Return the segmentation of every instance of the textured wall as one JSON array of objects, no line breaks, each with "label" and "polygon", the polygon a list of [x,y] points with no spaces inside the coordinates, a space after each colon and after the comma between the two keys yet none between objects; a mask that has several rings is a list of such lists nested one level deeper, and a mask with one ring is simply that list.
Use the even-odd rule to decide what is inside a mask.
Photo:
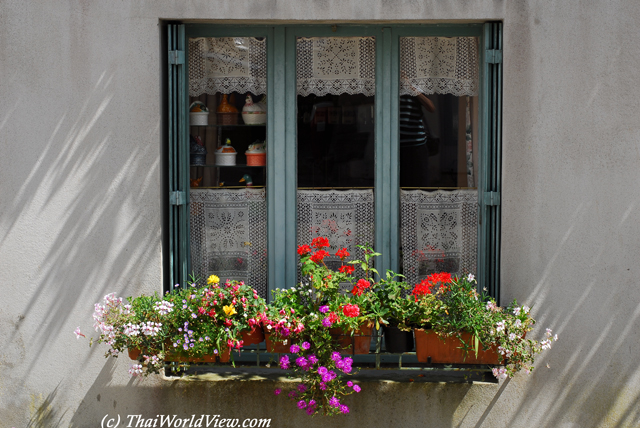
[{"label": "textured wall", "polygon": [[[323,0],[147,1],[4,1],[0,5],[0,274],[4,299],[0,307],[0,413],[2,426],[97,426],[105,414],[220,414],[224,417],[271,417],[275,427],[328,426],[531,427],[638,426],[639,422],[640,373],[634,364],[640,354],[639,226],[640,102],[640,3],[633,1],[456,0],[390,1]],[[127,376],[128,361],[102,359],[104,347],[87,348],[87,341],[76,341],[71,331],[78,325],[90,332],[92,304],[112,290],[124,295],[161,291],[162,269],[161,219],[161,104],[160,19],[300,21],[310,19],[321,21],[477,21],[498,19],[505,21],[502,282],[503,304],[516,297],[531,306],[542,327],[551,327],[560,334],[560,342],[542,358],[532,376],[521,375],[499,385],[459,385],[368,382],[348,417],[328,421],[303,418],[284,397],[272,397],[273,381],[172,382],[154,378],[138,383]]]}]

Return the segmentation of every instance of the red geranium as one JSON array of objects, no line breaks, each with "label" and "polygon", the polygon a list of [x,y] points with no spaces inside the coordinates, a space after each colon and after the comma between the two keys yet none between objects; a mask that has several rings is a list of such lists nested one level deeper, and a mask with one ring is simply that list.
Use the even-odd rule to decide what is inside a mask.
[{"label": "red geranium", "polygon": [[370,287],[370,282],[366,280],[362,279],[360,279],[355,285],[352,290],[351,293],[356,296],[361,296],[365,289],[366,289]]},{"label": "red geranium", "polygon": [[303,245],[299,246],[297,251],[299,255],[305,255],[311,252],[312,251],[309,245]]},{"label": "red geranium", "polygon": [[420,283],[415,285],[412,294],[417,302],[419,296],[423,296],[427,294],[431,294],[431,290],[432,284],[427,280],[429,279],[425,279],[420,282]]},{"label": "red geranium", "polygon": [[351,318],[359,316],[360,312],[359,306],[355,305],[351,305],[349,304],[344,306],[343,311],[344,315]]},{"label": "red geranium", "polygon": [[350,256],[350,254],[345,247],[336,252],[336,256],[340,258],[342,260],[346,259],[345,258]]},{"label": "red geranium", "polygon": [[314,263],[320,263],[324,258],[325,257],[330,255],[327,251],[323,250],[318,250],[317,252],[313,254],[310,258]]},{"label": "red geranium", "polygon": [[317,237],[312,240],[311,245],[313,247],[319,249],[325,248],[330,246],[328,238],[324,237]]},{"label": "red geranium", "polygon": [[348,275],[352,274],[353,273],[355,269],[353,266],[347,265],[343,265],[338,269],[340,273],[345,273]]},{"label": "red geranium", "polygon": [[339,321],[339,317],[338,316],[335,312],[330,312],[328,316],[329,321],[333,324]]}]

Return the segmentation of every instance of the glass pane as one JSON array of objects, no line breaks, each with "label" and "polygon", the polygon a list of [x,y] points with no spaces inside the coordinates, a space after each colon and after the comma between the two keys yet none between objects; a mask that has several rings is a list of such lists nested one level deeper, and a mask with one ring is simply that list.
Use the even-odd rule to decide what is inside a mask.
[{"label": "glass pane", "polygon": [[401,239],[402,271],[410,282],[418,282],[431,273],[447,271],[456,274],[476,273],[477,240],[478,116],[478,39],[474,38],[402,37],[401,43],[399,111]]},{"label": "glass pane", "polygon": [[[346,247],[354,258],[360,257],[356,244],[374,244],[374,215],[373,193],[375,162],[374,138],[375,102],[375,37],[328,37],[324,38],[298,38],[297,43],[297,171],[298,197],[298,245],[307,244],[316,236],[328,237],[332,246],[330,251],[333,255],[339,248]],[[339,258],[332,256],[324,261],[339,265]]]},{"label": "glass pane", "polygon": [[200,283],[214,273],[222,279],[243,280],[258,290],[264,298],[267,294],[267,271],[266,160],[266,39],[252,37],[197,38],[189,40],[190,146],[190,176],[191,266]]}]

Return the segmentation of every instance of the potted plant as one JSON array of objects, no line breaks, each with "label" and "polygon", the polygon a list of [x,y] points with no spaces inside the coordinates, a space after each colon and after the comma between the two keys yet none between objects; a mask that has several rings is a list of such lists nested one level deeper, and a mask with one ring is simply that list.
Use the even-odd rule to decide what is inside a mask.
[{"label": "potted plant", "polygon": [[419,324],[417,313],[418,307],[410,295],[412,287],[405,282],[397,280],[402,276],[391,271],[387,271],[386,278],[381,279],[376,285],[375,291],[378,301],[384,302],[383,308],[382,319],[385,344],[387,352],[398,353],[410,352],[414,348],[413,327],[415,324]]},{"label": "potted plant", "polygon": [[518,306],[516,301],[506,309],[498,307],[495,301],[482,293],[478,293],[475,279],[471,274],[462,278],[453,277],[447,273],[434,273],[415,286],[412,294],[418,307],[418,313],[423,323],[429,323],[429,329],[419,328],[415,330],[416,340],[416,350],[419,361],[435,363],[482,364],[502,364],[506,367],[493,369],[497,377],[511,376],[520,370],[530,371],[536,354],[549,347],[557,338],[548,329],[544,340],[538,341],[526,338],[526,333],[533,328],[534,321],[527,306]]}]

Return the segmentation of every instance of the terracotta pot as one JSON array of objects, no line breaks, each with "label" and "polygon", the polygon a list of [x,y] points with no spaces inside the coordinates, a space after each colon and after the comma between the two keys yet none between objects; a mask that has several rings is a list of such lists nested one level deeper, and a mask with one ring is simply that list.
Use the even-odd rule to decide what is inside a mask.
[{"label": "terracotta pot", "polygon": [[346,331],[340,328],[333,328],[329,330],[334,339],[337,343],[338,349],[341,353],[356,354],[369,354],[372,336],[372,325],[362,325],[358,330],[354,331],[352,336],[351,330]]},{"label": "terracotta pot", "polygon": [[287,339],[282,339],[278,338],[278,340],[271,340],[272,333],[264,333],[267,351],[271,353],[289,353],[291,344],[292,344],[291,340]]},{"label": "terracotta pot", "polygon": [[[426,363],[465,364],[499,364],[499,355],[495,346],[487,350],[482,350],[482,344],[476,356],[474,349],[465,353],[462,342],[456,337],[449,337],[443,338],[437,335],[433,330],[415,329],[416,351],[416,355],[419,362]],[[464,342],[468,344],[472,343],[472,334],[464,331],[461,335]]]},{"label": "terracotta pot", "polygon": [[404,331],[392,326],[385,326],[383,327],[386,351],[392,353],[401,353],[410,352],[414,346],[413,331]]},{"label": "terracotta pot", "polygon": [[142,352],[141,351],[139,348],[128,348],[128,355],[131,360],[133,360],[137,361],[139,358]]},{"label": "terracotta pot", "polygon": [[245,330],[241,331],[241,337],[244,343],[244,346],[261,343],[265,340],[265,336],[263,331],[261,327],[254,326],[251,330]]}]

